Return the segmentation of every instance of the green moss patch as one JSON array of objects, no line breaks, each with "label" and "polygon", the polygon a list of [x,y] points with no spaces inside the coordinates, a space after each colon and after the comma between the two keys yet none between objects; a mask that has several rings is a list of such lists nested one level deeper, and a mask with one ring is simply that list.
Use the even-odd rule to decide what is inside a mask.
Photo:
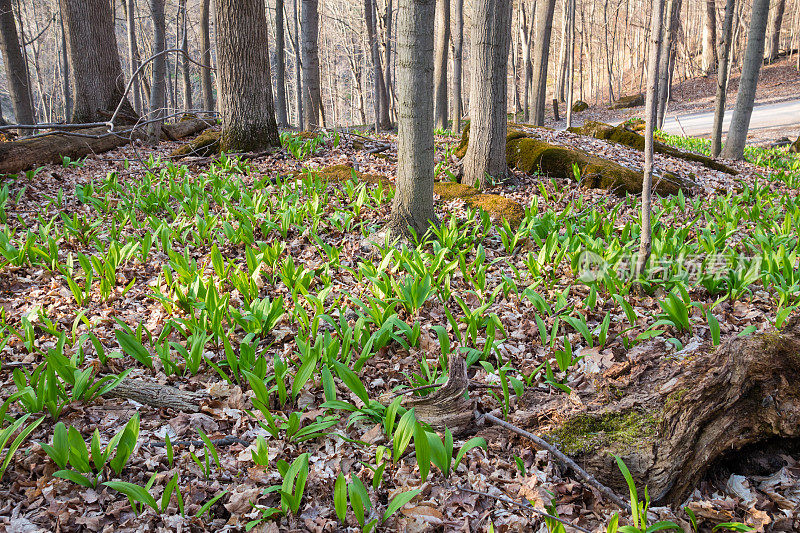
[{"label": "green moss patch", "polygon": [[465,202],[471,207],[480,209],[487,212],[494,220],[507,220],[510,226],[514,227],[518,227],[525,215],[525,209],[517,202],[502,196],[494,194],[475,194],[465,198]]},{"label": "green moss patch", "polygon": [[172,152],[170,156],[177,157],[193,156],[208,157],[220,153],[220,143],[221,131],[206,130],[189,143],[182,146]]},{"label": "green moss patch", "polygon": [[382,180],[385,183],[389,183],[389,180],[384,176],[373,174],[367,174],[354,170],[351,166],[345,165],[332,165],[321,169],[317,171],[321,177],[330,181],[339,183],[347,181],[354,178],[360,181],[371,183],[377,183]]},{"label": "green moss patch", "polygon": [[645,447],[657,434],[658,418],[649,413],[638,411],[626,411],[628,412],[606,414],[598,416],[586,415],[579,415],[568,420],[561,426],[549,434],[549,439],[565,453],[570,456],[574,456],[604,448],[616,453],[626,453],[631,450]]},{"label": "green moss patch", "polygon": [[464,198],[478,194],[478,190],[470,186],[453,182],[434,182],[434,192],[442,198],[440,199],[447,201],[456,198]]},{"label": "green moss patch", "polygon": [[587,110],[589,107],[588,103],[585,102],[581,100],[578,100],[573,104],[572,109],[573,112],[581,112]]}]

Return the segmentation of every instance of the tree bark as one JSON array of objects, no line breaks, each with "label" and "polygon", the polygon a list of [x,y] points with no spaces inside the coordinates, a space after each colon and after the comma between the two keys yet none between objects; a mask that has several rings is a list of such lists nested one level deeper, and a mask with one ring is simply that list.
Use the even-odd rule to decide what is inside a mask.
[{"label": "tree bark", "polygon": [[407,235],[411,230],[421,238],[436,220],[433,205],[434,152],[433,111],[433,69],[435,0],[399,0],[397,27],[397,68],[396,72],[398,104],[398,164],[396,190],[389,227],[393,234]]},{"label": "tree bark", "polygon": [[70,113],[73,105],[72,100],[72,94],[70,86],[70,73],[68,55],[68,50],[66,42],[66,34],[62,15],[59,13],[61,43],[60,44],[60,51],[62,84],[64,107],[64,118],[65,122],[69,122],[71,117]]},{"label": "tree bark", "polygon": [[664,0],[652,0],[651,15],[651,38],[648,65],[646,105],[645,111],[646,121],[644,159],[644,177],[642,190],[641,221],[641,238],[635,273],[637,281],[643,276],[651,253],[652,236],[651,217],[651,205],[653,172],[654,132],[656,124],[658,95],[658,69],[662,43]]},{"label": "tree bark", "polygon": [[303,91],[302,68],[302,55],[300,41],[300,7],[299,0],[294,0],[294,24],[295,30],[293,44],[295,56],[294,67],[295,65],[295,83],[296,95],[295,104],[298,127],[302,128],[305,123],[303,108]]},{"label": "tree bark", "polygon": [[714,72],[716,67],[716,13],[715,0],[705,0],[705,9],[703,9],[703,29],[702,52],[702,66],[703,74],[707,76]]},{"label": "tree bark", "polygon": [[[29,83],[26,63],[23,57],[11,3],[11,0],[0,0],[0,44],[8,82],[8,87],[17,124],[34,124],[35,120]],[[30,130],[21,129],[20,135]]]},{"label": "tree bark", "polygon": [[462,183],[474,186],[484,186],[487,176],[502,180],[507,174],[506,149],[507,119],[507,66],[511,35],[511,2],[504,0],[476,0],[472,36],[472,71],[470,141],[464,159],[464,172]]},{"label": "tree bark", "polygon": [[373,64],[373,77],[375,120],[376,132],[382,129],[389,129],[391,125],[389,114],[388,99],[381,61],[376,25],[377,10],[375,4],[375,0],[364,0],[365,23],[367,31],[368,44]]},{"label": "tree bark", "polygon": [[556,0],[540,0],[536,17],[536,23],[537,27],[532,70],[533,74],[532,87],[532,103],[531,122],[537,126],[543,126],[545,117],[547,76],[552,24]]},{"label": "tree bark", "polygon": [[182,19],[183,31],[181,48],[183,52],[180,57],[182,76],[183,100],[185,110],[189,110],[193,109],[192,86],[190,72],[190,63],[188,59],[188,13],[186,7],[186,0],[181,0],[179,6],[179,14]]},{"label": "tree bark", "polygon": [[736,0],[726,0],[725,15],[723,25],[723,39],[719,61],[720,61],[717,78],[717,85],[715,101],[715,113],[711,137],[712,143],[711,152],[713,157],[719,157],[722,147],[722,128],[725,112],[727,90],[729,71],[728,67],[731,51],[733,22]]},{"label": "tree bark", "polygon": [[461,118],[463,114],[462,84],[463,54],[463,30],[464,26],[463,13],[464,0],[454,0],[454,20],[453,43],[453,81],[452,94],[453,116],[453,130],[457,132],[461,132]]},{"label": "tree bark", "polygon": [[279,145],[279,141],[272,94],[270,66],[268,47],[268,32],[264,0],[216,0],[216,18],[219,96],[221,112],[223,116],[223,130],[221,138],[221,151],[254,152]]},{"label": "tree bark", "polygon": [[671,83],[674,65],[674,58],[677,46],[677,38],[682,0],[669,0],[666,12],[666,19],[668,22],[664,29],[663,45],[659,63],[659,77],[657,123],[657,128],[662,129],[671,90]]},{"label": "tree bark", "polygon": [[434,128],[444,130],[449,129],[448,118],[447,86],[448,68],[448,46],[450,38],[450,0],[437,0],[436,13],[434,63]]},{"label": "tree bark", "polygon": [[288,121],[286,93],[285,68],[285,40],[284,17],[284,0],[276,0],[275,9],[275,20],[276,34],[275,45],[276,71],[275,75],[276,87],[275,93],[276,95],[275,102],[276,118],[278,126],[283,127],[288,127]]},{"label": "tree bark", "polygon": [[119,59],[113,15],[110,0],[59,0],[67,32],[67,42],[70,54],[70,67],[74,97],[72,119],[73,123],[96,122],[109,119],[120,102],[124,102],[117,120],[122,123],[136,121],[138,117],[127,98],[123,96],[124,88],[124,80]]},{"label": "tree bark", "polygon": [[[530,105],[532,73],[531,54],[531,32],[524,2],[520,7],[521,27],[520,38],[522,49],[523,87],[522,95],[523,121],[527,123],[530,119]],[[532,27],[534,21],[531,19],[530,24]]]},{"label": "tree bark", "polygon": [[765,44],[765,38],[769,9],[769,0],[754,0],[753,4],[746,49],[737,97],[732,119],[725,145],[721,153],[724,158],[733,159],[743,159],[745,145],[754,103],[759,72],[762,64]]},{"label": "tree bark", "polygon": [[157,55],[152,62],[152,76],[150,100],[150,120],[158,120],[149,124],[147,130],[147,138],[149,143],[154,144],[159,143],[166,104],[166,79],[167,71],[166,54],[162,53],[166,48],[165,0],[150,0],[150,7],[154,30],[153,55]]},{"label": "tree bark", "polygon": [[318,0],[302,0],[302,13],[301,20],[302,42],[302,84],[303,88],[302,99],[304,112],[303,129],[309,131],[323,125],[321,118],[322,103],[321,101],[319,59],[318,52],[318,35],[319,31],[318,14]]},{"label": "tree bark", "polygon": [[207,111],[215,111],[211,65],[212,61],[211,52],[210,27],[210,0],[202,0],[201,7],[200,42],[201,64],[209,66],[201,68],[200,77],[201,92],[203,101],[203,109]]},{"label": "tree bark", "polygon": [[770,22],[770,37],[768,45],[766,58],[768,62],[772,62],[778,57],[780,45],[780,36],[783,18],[784,17],[786,1],[784,0],[776,0],[775,6]]},{"label": "tree bark", "polygon": [[122,0],[123,6],[125,12],[128,55],[128,72],[129,78],[133,78],[133,83],[131,87],[132,103],[134,110],[139,114],[143,113],[141,97],[140,81],[137,75],[134,79],[134,74],[140,65],[140,61],[137,41],[136,37],[135,16],[135,0]]},{"label": "tree bark", "polygon": [[572,119],[574,100],[574,80],[575,74],[574,70],[575,56],[575,41],[576,37],[575,24],[576,19],[575,15],[576,9],[575,0],[568,0],[568,9],[569,17],[568,22],[569,26],[568,39],[568,57],[567,90],[567,117],[566,128],[572,127]]},{"label": "tree bark", "polygon": [[563,0],[563,6],[561,36],[561,41],[559,50],[558,67],[558,74],[556,82],[556,97],[560,103],[565,101],[565,90],[567,70],[567,44],[569,7],[568,7],[570,0]]}]

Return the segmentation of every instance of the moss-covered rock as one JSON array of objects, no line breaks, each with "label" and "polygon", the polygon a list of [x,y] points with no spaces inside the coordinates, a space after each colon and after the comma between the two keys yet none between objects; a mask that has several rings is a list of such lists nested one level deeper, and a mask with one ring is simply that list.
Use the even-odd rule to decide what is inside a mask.
[{"label": "moss-covered rock", "polygon": [[800,137],[798,137],[798,139],[793,143],[789,149],[789,152],[794,153],[800,153]]},{"label": "moss-covered rock", "polygon": [[643,106],[645,102],[644,94],[640,94],[625,96],[621,97],[617,100],[612,103],[609,109],[623,109],[635,107]]},{"label": "moss-covered rock", "polygon": [[323,178],[333,182],[341,183],[354,178],[360,181],[371,183],[377,183],[381,181],[387,184],[391,182],[386,177],[374,174],[367,174],[354,170],[352,166],[343,165],[334,165],[323,168],[316,172]]},{"label": "moss-covered rock", "polygon": [[589,108],[589,104],[581,100],[579,100],[574,103],[572,107],[572,111],[578,113],[578,112],[582,112],[588,109]]},{"label": "moss-covered rock", "polygon": [[[644,151],[645,141],[644,136],[628,129],[623,125],[613,126],[595,121],[587,121],[581,128],[573,128],[569,131],[622,144],[640,151]],[[654,151],[668,156],[702,164],[708,168],[737,176],[737,171],[709,157],[691,152],[686,152],[657,141],[654,144]]]},{"label": "moss-covered rock", "polygon": [[464,198],[478,194],[478,190],[476,188],[463,184],[452,182],[434,182],[434,192],[446,201],[456,198]]},{"label": "moss-covered rock", "polygon": [[474,194],[466,197],[465,201],[467,205],[475,209],[480,209],[489,213],[492,219],[498,221],[507,220],[511,227],[518,227],[525,215],[525,210],[518,202],[502,196],[494,194]]},{"label": "moss-covered rock", "polygon": [[194,156],[207,157],[220,153],[220,142],[221,132],[216,130],[207,130],[199,135],[192,141],[180,147],[172,152],[171,156],[176,157]]}]

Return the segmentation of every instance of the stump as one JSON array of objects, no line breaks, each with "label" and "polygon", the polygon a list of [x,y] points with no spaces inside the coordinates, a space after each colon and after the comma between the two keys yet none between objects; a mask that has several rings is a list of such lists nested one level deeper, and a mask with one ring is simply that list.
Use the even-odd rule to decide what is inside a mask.
[{"label": "stump", "polygon": [[732,337],[718,347],[703,345],[689,352],[669,357],[664,341],[656,341],[632,350],[624,362],[618,363],[595,380],[596,391],[577,395],[581,399],[536,390],[527,394],[521,403],[530,410],[515,413],[512,422],[544,436],[600,480],[624,493],[625,484],[611,454],[620,455],[629,467],[639,487],[648,486],[652,501],[661,504],[680,504],[715,463],[730,453],[770,443],[789,443],[800,437],[800,328],[796,322],[780,333],[766,333],[746,338]]},{"label": "stump", "polygon": [[798,137],[798,139],[793,143],[789,149],[789,152],[794,153],[800,153],[800,137]]}]

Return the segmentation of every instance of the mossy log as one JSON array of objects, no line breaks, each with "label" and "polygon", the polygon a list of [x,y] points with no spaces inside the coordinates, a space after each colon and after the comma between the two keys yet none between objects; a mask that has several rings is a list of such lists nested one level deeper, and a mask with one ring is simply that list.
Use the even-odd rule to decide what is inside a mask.
[{"label": "mossy log", "polygon": [[[566,179],[577,179],[573,168],[577,166],[582,184],[590,188],[602,188],[620,195],[628,193],[637,194],[642,192],[643,174],[612,161],[588,153],[579,149],[551,144],[534,138],[526,131],[514,125],[509,125],[506,144],[507,165],[527,173],[539,172],[550,177]],[[673,173],[666,173],[661,176],[654,176],[654,191],[662,195],[672,195],[682,191],[687,195],[692,195],[693,184]],[[464,128],[460,145],[456,151],[456,155],[462,158],[465,153],[469,138],[469,124]]]},{"label": "mossy log", "polygon": [[[89,155],[102,153],[127,144],[133,139],[142,138],[143,132],[116,134],[108,133],[106,126],[73,130],[73,135],[65,134],[56,134],[0,143],[0,174],[14,174],[41,165],[61,162],[61,157],[66,156],[75,159]],[[191,119],[172,124],[164,125],[163,130],[165,139],[176,140],[191,135],[208,128],[208,122],[201,119]]]},{"label": "mossy log", "polygon": [[798,137],[798,139],[793,143],[789,149],[789,152],[794,153],[800,153],[800,137]]},{"label": "mossy log", "polygon": [[[645,141],[644,136],[628,129],[624,125],[612,126],[604,123],[593,121],[587,121],[582,127],[569,129],[570,131],[604,140],[616,142],[640,151],[644,151]],[[654,144],[654,151],[658,153],[692,162],[699,163],[710,169],[736,176],[739,172],[707,156],[681,150],[657,141]]]},{"label": "mossy log", "polygon": [[[612,455],[619,455],[630,469],[639,487],[647,486],[651,497],[655,503],[680,504],[706,475],[734,456],[740,461],[749,450],[766,449],[766,444],[780,449],[791,449],[800,437],[800,329],[796,322],[781,333],[765,333],[746,338],[732,337],[717,348],[707,344],[679,356],[668,357],[664,341],[654,342],[628,352],[627,361],[617,363],[594,381],[594,390],[568,396],[536,391],[525,395],[511,422],[541,435],[572,457],[589,472],[621,492],[625,492],[625,483]],[[778,451],[770,460],[780,460]]]},{"label": "mossy log", "polygon": [[640,94],[625,96],[621,97],[612,103],[608,108],[613,110],[630,108],[642,106],[645,104],[645,98],[644,94]]},{"label": "mossy log", "polygon": [[463,184],[451,182],[435,182],[434,187],[434,192],[446,201],[461,197],[469,207],[487,212],[494,221],[501,222],[506,219],[511,227],[518,227],[525,215],[525,210],[520,203],[500,195],[481,193],[476,188]]}]

